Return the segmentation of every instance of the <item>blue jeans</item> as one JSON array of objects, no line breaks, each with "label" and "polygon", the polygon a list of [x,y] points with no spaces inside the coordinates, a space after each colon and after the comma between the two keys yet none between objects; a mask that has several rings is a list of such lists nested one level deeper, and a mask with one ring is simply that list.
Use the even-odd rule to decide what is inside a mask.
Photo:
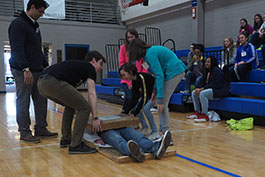
[{"label": "blue jeans", "polygon": [[[192,97],[194,108],[194,110],[202,114],[206,114],[208,111],[209,104],[209,100],[213,100],[213,91],[210,87],[209,89],[206,89],[200,92],[199,96],[198,97],[195,93],[195,89],[192,93]],[[200,105],[202,108],[201,112],[200,110]]]},{"label": "blue jeans", "polygon": [[159,148],[160,142],[153,142],[150,140],[143,134],[137,131],[133,128],[129,127],[125,128],[123,128],[112,130],[108,130],[101,133],[100,134],[100,135],[102,139],[105,143],[109,144],[115,148],[124,155],[130,155],[128,148],[127,143],[129,140],[134,140],[139,146],[141,150],[145,153],[155,153]]},{"label": "blue jeans", "polygon": [[[155,122],[154,119],[153,115],[150,110],[153,106],[153,104],[151,100],[151,98],[146,104],[143,109],[145,115],[148,120],[150,127],[152,131],[152,133],[158,132],[157,131],[157,127]],[[144,116],[142,112],[138,112],[140,113],[136,116],[138,117],[143,128],[148,128],[148,126],[145,120]]]},{"label": "blue jeans", "polygon": [[130,103],[132,99],[132,91],[129,89],[127,84],[126,83],[122,83],[122,86],[121,86],[125,93],[125,96],[122,110],[128,110],[130,105]]},{"label": "blue jeans", "polygon": [[195,82],[195,87],[198,88],[202,87],[203,83],[203,79],[201,75],[200,75],[196,77],[195,73],[191,72],[193,71],[188,71],[186,74],[186,79],[185,90],[187,90],[191,91],[191,84]]}]

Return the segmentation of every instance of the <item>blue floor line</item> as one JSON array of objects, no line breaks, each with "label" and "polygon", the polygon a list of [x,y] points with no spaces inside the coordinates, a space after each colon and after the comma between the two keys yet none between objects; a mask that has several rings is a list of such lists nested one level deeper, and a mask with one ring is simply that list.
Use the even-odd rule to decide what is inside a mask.
[{"label": "blue floor line", "polygon": [[57,110],[58,109],[48,108],[50,110],[54,111],[58,113],[62,114],[64,113]]},{"label": "blue floor line", "polygon": [[234,177],[241,177],[241,176],[234,174],[224,170],[220,169],[204,163],[197,161],[181,155],[180,154],[176,154],[176,156],[177,156],[184,159],[198,164],[212,169],[217,171],[228,175]]}]

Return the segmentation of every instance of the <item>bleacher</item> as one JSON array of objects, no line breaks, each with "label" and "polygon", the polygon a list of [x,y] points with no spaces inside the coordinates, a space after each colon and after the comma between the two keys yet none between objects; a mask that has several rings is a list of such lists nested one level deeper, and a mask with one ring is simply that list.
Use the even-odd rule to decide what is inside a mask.
[{"label": "bleacher", "polygon": [[[220,114],[221,118],[226,119],[234,118],[237,119],[250,116],[254,117],[255,123],[265,125],[265,70],[253,70],[248,73],[247,78],[248,82],[232,82],[230,85],[231,95],[225,98],[217,100],[211,100],[209,103],[209,109],[213,109]],[[101,98],[108,99],[112,102],[122,104],[122,101],[120,97],[123,93],[122,89],[120,87],[121,85],[119,76],[117,71],[119,66],[116,65],[107,61],[108,69],[107,78],[102,79],[102,85],[97,85],[96,88],[97,93],[101,95]],[[170,110],[176,111],[187,112],[191,112],[193,108],[192,102],[189,94],[183,94],[179,92],[185,89],[185,80],[182,80],[178,86],[172,96],[169,103]],[[111,62],[115,61],[116,62],[118,61],[118,57],[117,52],[119,49],[119,45],[106,45],[106,50],[107,58]],[[220,62],[222,46],[217,46],[215,47],[211,47],[205,48],[204,58],[210,55],[214,55]],[[176,50],[175,53],[182,61],[186,60],[189,50]],[[263,62],[260,49],[257,51],[260,63],[259,67],[263,65]],[[151,29],[154,34],[153,28],[148,28],[147,32]],[[150,40],[149,43],[153,43]]]}]

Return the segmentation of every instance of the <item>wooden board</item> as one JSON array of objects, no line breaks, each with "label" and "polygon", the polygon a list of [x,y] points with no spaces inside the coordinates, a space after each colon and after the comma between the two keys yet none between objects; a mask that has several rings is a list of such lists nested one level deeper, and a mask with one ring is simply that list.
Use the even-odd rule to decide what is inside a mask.
[{"label": "wooden board", "polygon": [[[116,129],[126,127],[138,127],[139,125],[139,118],[135,117],[131,117],[126,115],[127,116],[121,115],[115,115],[117,116],[113,116],[99,117],[99,119],[104,119],[101,124],[102,130],[103,131],[112,129]],[[92,119],[89,119],[87,126],[87,128],[91,131],[93,131],[93,128]],[[111,117],[119,117],[121,118],[114,119]],[[108,119],[109,117],[109,121]]]},{"label": "wooden board", "polygon": [[[95,144],[87,141],[83,139],[83,140],[87,146],[97,149],[99,153],[103,155],[113,161],[117,163],[123,163],[134,162],[134,160],[128,156],[126,156],[122,155],[119,151],[113,148],[100,148]],[[164,155],[164,157],[163,158],[171,156],[176,156],[176,149],[175,151],[174,147],[169,147]],[[145,160],[155,159],[151,153],[145,153]]]}]

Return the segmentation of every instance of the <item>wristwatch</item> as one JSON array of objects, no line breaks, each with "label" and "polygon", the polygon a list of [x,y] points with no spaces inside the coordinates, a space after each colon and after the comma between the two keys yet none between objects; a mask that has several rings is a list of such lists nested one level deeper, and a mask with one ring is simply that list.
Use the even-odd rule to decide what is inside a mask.
[{"label": "wristwatch", "polygon": [[98,117],[94,117],[93,120],[98,120]]},{"label": "wristwatch", "polygon": [[30,71],[29,68],[25,68],[24,67],[23,72],[29,72]]}]

